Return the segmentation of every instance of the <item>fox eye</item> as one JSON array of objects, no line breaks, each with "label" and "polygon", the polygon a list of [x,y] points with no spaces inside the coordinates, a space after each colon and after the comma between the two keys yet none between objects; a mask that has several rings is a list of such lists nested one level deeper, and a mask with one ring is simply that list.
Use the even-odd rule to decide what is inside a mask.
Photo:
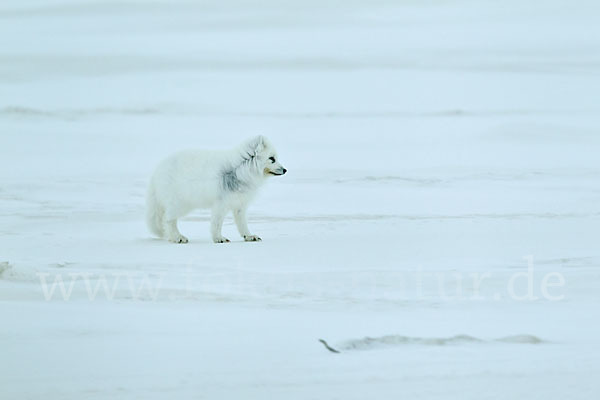
[{"label": "fox eye", "polygon": [[269,160],[273,163],[275,163],[275,157],[270,157]]}]

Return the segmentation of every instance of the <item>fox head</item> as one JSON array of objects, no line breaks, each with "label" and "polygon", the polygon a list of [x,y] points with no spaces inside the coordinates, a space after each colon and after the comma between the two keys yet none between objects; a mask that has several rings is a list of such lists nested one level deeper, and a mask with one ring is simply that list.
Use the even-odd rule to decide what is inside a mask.
[{"label": "fox head", "polygon": [[261,135],[252,139],[247,143],[248,149],[248,153],[255,161],[259,169],[263,171],[264,175],[269,176],[280,176],[287,173],[287,169],[283,167],[279,160],[275,149],[266,137]]}]

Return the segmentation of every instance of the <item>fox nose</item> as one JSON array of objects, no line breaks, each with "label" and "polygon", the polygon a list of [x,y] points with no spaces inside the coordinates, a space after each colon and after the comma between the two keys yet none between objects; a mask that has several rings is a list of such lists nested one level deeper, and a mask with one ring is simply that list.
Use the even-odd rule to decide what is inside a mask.
[{"label": "fox nose", "polygon": [[287,169],[283,168],[283,174],[286,174],[287,173]]}]

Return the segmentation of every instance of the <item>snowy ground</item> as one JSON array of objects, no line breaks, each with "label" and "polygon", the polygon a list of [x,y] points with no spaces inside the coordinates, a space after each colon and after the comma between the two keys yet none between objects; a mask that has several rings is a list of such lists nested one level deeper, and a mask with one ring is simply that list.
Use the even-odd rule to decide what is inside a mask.
[{"label": "snowy ground", "polygon": [[[16,0],[0,2],[0,398],[12,399],[199,398],[216,399],[361,399],[368,398],[455,399],[591,399],[600,396],[600,247],[600,157],[600,33],[597,23],[600,7],[596,1],[285,1],[203,1]],[[265,241],[257,244],[240,242],[230,220],[224,231],[235,243],[216,246],[209,241],[207,212],[194,213],[180,225],[192,243],[181,247],[151,238],[143,222],[145,185],[158,160],[176,150],[193,147],[228,147],[257,132],[270,136],[290,174],[270,182],[250,211],[250,225]],[[324,339],[341,354],[330,353],[317,339]]]}]

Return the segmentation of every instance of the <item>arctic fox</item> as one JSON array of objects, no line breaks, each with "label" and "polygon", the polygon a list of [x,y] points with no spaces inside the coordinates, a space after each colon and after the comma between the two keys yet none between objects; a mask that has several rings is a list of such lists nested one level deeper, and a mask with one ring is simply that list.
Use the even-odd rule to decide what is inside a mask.
[{"label": "arctic fox", "polygon": [[190,150],[174,154],[159,164],[151,180],[147,194],[147,212],[146,217],[148,226],[153,233],[174,243],[187,243],[188,239],[179,232],[176,220],[199,208],[212,209],[211,226],[212,240],[216,243],[228,243],[228,239],[222,236],[222,227],[225,216],[232,210],[239,233],[247,241],[261,241],[260,237],[250,233],[247,224],[246,215],[247,207],[259,188],[269,176],[283,176],[287,171],[279,162],[274,148],[264,136],[258,136],[244,143],[236,149],[225,151]]}]

